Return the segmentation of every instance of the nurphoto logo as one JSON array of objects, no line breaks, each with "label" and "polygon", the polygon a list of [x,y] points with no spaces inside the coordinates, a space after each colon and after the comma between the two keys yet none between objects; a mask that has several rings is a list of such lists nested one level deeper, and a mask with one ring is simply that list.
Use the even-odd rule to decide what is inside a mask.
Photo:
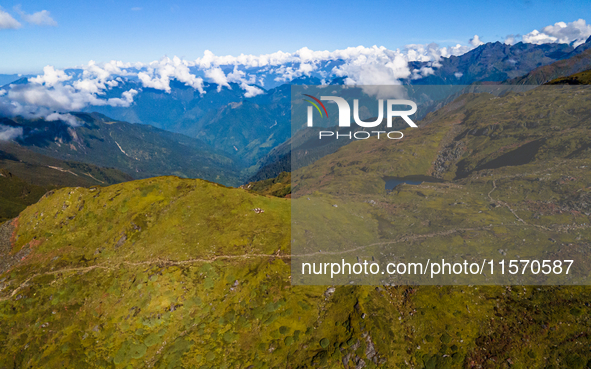
[{"label": "nurphoto logo", "polygon": [[[317,110],[321,118],[329,116],[326,108],[322,101],[332,101],[337,104],[339,114],[338,118],[339,128],[347,127],[351,127],[351,111],[349,103],[343,97],[333,96],[321,96],[320,99],[310,95],[303,94],[313,100],[303,99],[313,105],[307,107],[307,127],[313,127],[314,107]],[[417,110],[417,106],[415,102],[408,100],[388,99],[386,103],[387,107],[386,114],[386,124],[387,128],[392,128],[392,122],[394,117],[401,117],[411,128],[419,128],[409,116],[414,114]],[[352,139],[368,139],[372,134],[376,134],[379,139],[382,134],[390,139],[401,139],[404,135],[399,131],[361,131],[342,133],[335,131],[319,131],[319,138],[335,136],[337,139],[341,137]],[[382,124],[384,117],[384,100],[378,99],[378,117],[373,121],[364,121],[359,118],[359,99],[353,99],[353,120],[359,127],[366,128],[373,128]],[[397,110],[393,108],[401,106],[410,106],[411,110]]]}]

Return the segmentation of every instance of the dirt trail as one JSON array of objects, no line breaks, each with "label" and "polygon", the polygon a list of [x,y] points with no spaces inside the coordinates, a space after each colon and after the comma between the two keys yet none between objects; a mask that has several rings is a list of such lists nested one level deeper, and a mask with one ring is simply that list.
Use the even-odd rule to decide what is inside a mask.
[{"label": "dirt trail", "polygon": [[157,258],[140,262],[132,262],[124,261],[117,263],[106,263],[94,265],[86,267],[80,267],[66,268],[38,273],[31,275],[9,294],[8,296],[0,297],[0,302],[8,300],[15,296],[20,290],[27,287],[29,282],[36,277],[48,275],[53,275],[76,272],[79,273],[86,273],[95,269],[114,270],[119,269],[122,265],[131,266],[151,265],[174,266],[185,265],[195,263],[213,262],[219,259],[242,259],[265,258],[291,259],[291,255],[269,254],[251,254],[249,255],[221,255],[205,259],[195,259],[175,261]]}]

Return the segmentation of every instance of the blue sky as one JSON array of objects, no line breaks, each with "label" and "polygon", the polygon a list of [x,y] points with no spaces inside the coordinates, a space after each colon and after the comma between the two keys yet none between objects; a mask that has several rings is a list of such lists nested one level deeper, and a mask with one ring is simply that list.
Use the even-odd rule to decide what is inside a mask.
[{"label": "blue sky", "polygon": [[[436,42],[442,46],[460,43],[465,44],[477,33],[483,42],[502,40],[509,34],[525,34],[560,21],[571,22],[581,18],[591,22],[591,2],[587,1],[431,1],[299,1],[295,2],[263,1],[254,2],[240,1],[117,1],[109,0],[76,2],[54,1],[2,1],[2,9],[22,25],[17,29],[0,29],[0,73],[39,73],[46,64],[61,68],[88,63],[89,59],[101,62],[113,60],[148,62],[159,59],[164,55],[192,59],[202,56],[206,49],[218,55],[259,54],[281,51],[292,52],[304,47],[314,50],[332,50],[361,45],[368,46],[378,45],[392,49],[401,48],[408,44]],[[26,16],[46,9],[57,25],[38,25],[28,22]]]}]

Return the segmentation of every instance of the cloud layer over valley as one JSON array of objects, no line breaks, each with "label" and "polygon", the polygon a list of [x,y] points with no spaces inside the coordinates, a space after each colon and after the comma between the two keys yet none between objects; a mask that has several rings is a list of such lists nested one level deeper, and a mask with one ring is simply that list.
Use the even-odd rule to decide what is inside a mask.
[{"label": "cloud layer over valley", "polygon": [[[202,57],[192,60],[166,57],[148,64],[117,61],[98,63],[91,61],[87,64],[64,70],[56,69],[52,66],[46,66],[41,75],[12,83],[0,89],[0,115],[32,117],[44,117],[51,120],[59,119],[76,126],[77,121],[65,113],[72,111],[79,111],[90,106],[129,107],[134,101],[134,97],[144,89],[153,89],[167,94],[171,93],[171,82],[175,80],[193,89],[202,95],[207,93],[207,86],[214,83],[218,92],[224,89],[240,89],[244,98],[251,98],[280,85],[302,78],[311,83],[328,84],[336,80],[340,83],[362,85],[385,85],[409,83],[431,75],[440,67],[442,58],[461,55],[485,43],[475,34],[466,44],[442,47],[435,43],[425,44],[410,44],[402,49],[391,50],[381,46],[365,47],[361,46],[331,51],[316,51],[305,47],[292,53],[280,51],[270,54],[260,55],[218,56],[206,50]],[[505,44],[513,44],[519,41],[532,44],[563,43],[578,46],[591,36],[591,26],[582,19],[569,23],[559,22],[521,36],[517,35],[507,35]],[[18,8],[14,8],[25,22],[40,25],[53,26],[57,24],[46,11],[29,14]],[[0,28],[18,28],[22,25],[8,13],[0,9]],[[5,129],[0,133],[3,138],[15,136],[15,132]],[[459,72],[454,75],[459,79],[463,74]]]}]

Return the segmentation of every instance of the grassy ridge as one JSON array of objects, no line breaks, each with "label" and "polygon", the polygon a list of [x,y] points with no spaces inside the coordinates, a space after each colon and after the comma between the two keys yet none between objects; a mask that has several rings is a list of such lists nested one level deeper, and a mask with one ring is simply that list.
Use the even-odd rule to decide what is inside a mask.
[{"label": "grassy ridge", "polygon": [[591,70],[587,70],[568,76],[557,78],[548,82],[547,85],[591,85]]}]

